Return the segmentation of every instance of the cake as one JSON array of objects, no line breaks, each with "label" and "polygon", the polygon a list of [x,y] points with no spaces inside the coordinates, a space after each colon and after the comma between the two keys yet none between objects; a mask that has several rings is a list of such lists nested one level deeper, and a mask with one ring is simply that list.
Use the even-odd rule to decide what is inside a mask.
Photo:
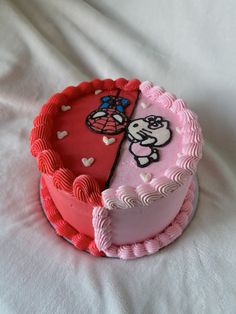
[{"label": "cake", "polygon": [[42,107],[39,115],[35,117],[30,137],[31,154],[37,159],[38,168],[41,174],[40,185],[41,202],[46,216],[58,235],[63,237],[73,244],[77,249],[86,251],[95,256],[117,257],[123,259],[131,259],[155,253],[179,237],[192,218],[197,199],[197,187],[196,172],[198,163],[202,155],[202,135],[196,114],[190,110],[182,99],[177,99],[174,95],[148,81],[141,83],[138,79],[127,80],[119,77],[118,79],[95,79],[90,82],[83,82],[76,86],[71,86],[52,96]]}]

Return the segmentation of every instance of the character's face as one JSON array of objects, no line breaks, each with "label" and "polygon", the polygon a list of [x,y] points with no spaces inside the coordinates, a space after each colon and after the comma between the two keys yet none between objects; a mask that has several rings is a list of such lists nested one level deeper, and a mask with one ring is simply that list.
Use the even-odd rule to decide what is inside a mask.
[{"label": "character's face", "polygon": [[163,145],[170,139],[171,135],[171,130],[170,132],[168,121],[164,120],[162,117],[158,116],[151,115],[144,118],[137,119],[133,121],[131,121],[127,128],[128,132],[128,137],[132,142],[149,143],[156,146],[160,146]]}]

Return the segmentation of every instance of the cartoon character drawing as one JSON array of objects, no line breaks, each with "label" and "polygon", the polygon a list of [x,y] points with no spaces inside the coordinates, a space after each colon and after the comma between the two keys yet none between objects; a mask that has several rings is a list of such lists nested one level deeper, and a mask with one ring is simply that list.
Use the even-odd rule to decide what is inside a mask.
[{"label": "cartoon character drawing", "polygon": [[101,98],[101,103],[100,107],[89,114],[86,120],[87,125],[94,131],[98,133],[107,134],[117,134],[123,131],[127,125],[128,119],[124,112],[124,108],[130,104],[129,100],[123,97],[118,97],[118,93],[116,96],[110,96],[112,95],[105,96]]},{"label": "cartoon character drawing", "polygon": [[137,119],[130,122],[127,128],[127,134],[128,138],[131,142],[129,148],[130,151],[133,155],[138,167],[146,167],[153,162],[157,162],[159,159],[159,153],[157,148],[168,144],[171,139],[172,133],[169,127],[169,122],[160,116],[150,115],[148,117],[142,118]]}]

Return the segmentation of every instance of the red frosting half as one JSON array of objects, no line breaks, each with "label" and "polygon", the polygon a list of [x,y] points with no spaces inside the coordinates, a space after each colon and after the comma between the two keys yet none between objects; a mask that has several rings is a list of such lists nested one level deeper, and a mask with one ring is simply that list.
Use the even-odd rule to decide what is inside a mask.
[{"label": "red frosting half", "polygon": [[[101,204],[101,192],[109,182],[109,179],[115,166],[119,153],[121,143],[124,136],[124,132],[116,134],[100,134],[91,129],[86,122],[87,117],[102,104],[101,98],[104,96],[113,96],[122,97],[128,99],[129,103],[120,115],[125,115],[128,119],[133,112],[139,91],[140,80],[134,79],[129,81],[123,78],[114,81],[110,79],[101,80],[97,79],[90,82],[84,82],[75,87],[71,86],[66,88],[62,93],[58,93],[52,96],[42,108],[40,113],[34,120],[34,128],[32,129],[30,138],[32,155],[37,158],[38,168],[44,174],[50,175],[53,179],[53,183],[56,188],[71,194],[79,200],[90,205],[96,206]],[[106,145],[103,138],[104,137],[116,139],[111,145]],[[90,166],[86,167],[82,160],[92,158],[93,161]],[[64,135],[66,130],[66,134],[63,138],[58,138],[58,132]]]}]

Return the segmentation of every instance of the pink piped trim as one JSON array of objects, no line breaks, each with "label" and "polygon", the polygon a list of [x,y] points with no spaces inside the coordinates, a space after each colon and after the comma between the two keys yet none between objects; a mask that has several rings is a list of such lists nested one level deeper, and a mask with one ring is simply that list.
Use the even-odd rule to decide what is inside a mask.
[{"label": "pink piped trim", "polygon": [[111,218],[109,214],[109,210],[104,207],[94,207],[93,210],[93,218],[92,222],[93,222],[95,236],[96,242],[98,249],[102,251],[105,249],[107,249],[111,246],[112,242],[112,235]]},{"label": "pink piped trim", "polygon": [[112,244],[111,226],[112,222],[109,214],[109,210],[103,207],[97,208],[95,207],[93,211],[93,224],[95,232],[95,242],[98,248],[104,252],[108,257],[117,257],[123,259],[133,259],[158,252],[162,248],[166,246],[172,242],[180,236],[187,225],[193,212],[193,206],[194,194],[196,186],[194,181],[192,181],[184,201],[181,208],[179,212],[173,221],[161,232],[157,234],[153,237],[142,242],[126,245],[121,245],[119,246]]},{"label": "pink piped trim", "polygon": [[146,102],[151,103],[155,105],[162,106],[169,109],[177,115],[182,123],[182,127],[179,132],[183,133],[183,142],[182,149],[179,153],[175,165],[166,170],[163,177],[159,178],[154,178],[147,184],[140,185],[135,188],[125,185],[116,189],[110,188],[102,192],[102,199],[105,207],[111,210],[122,208],[130,208],[139,205],[147,206],[161,197],[166,197],[181,186],[192,175],[196,172],[198,163],[202,156],[202,147],[203,141],[201,128],[198,122],[197,115],[188,108],[182,99],[178,99],[173,95],[167,92],[162,87],[154,86],[151,82],[147,81],[140,84],[140,90]]}]

